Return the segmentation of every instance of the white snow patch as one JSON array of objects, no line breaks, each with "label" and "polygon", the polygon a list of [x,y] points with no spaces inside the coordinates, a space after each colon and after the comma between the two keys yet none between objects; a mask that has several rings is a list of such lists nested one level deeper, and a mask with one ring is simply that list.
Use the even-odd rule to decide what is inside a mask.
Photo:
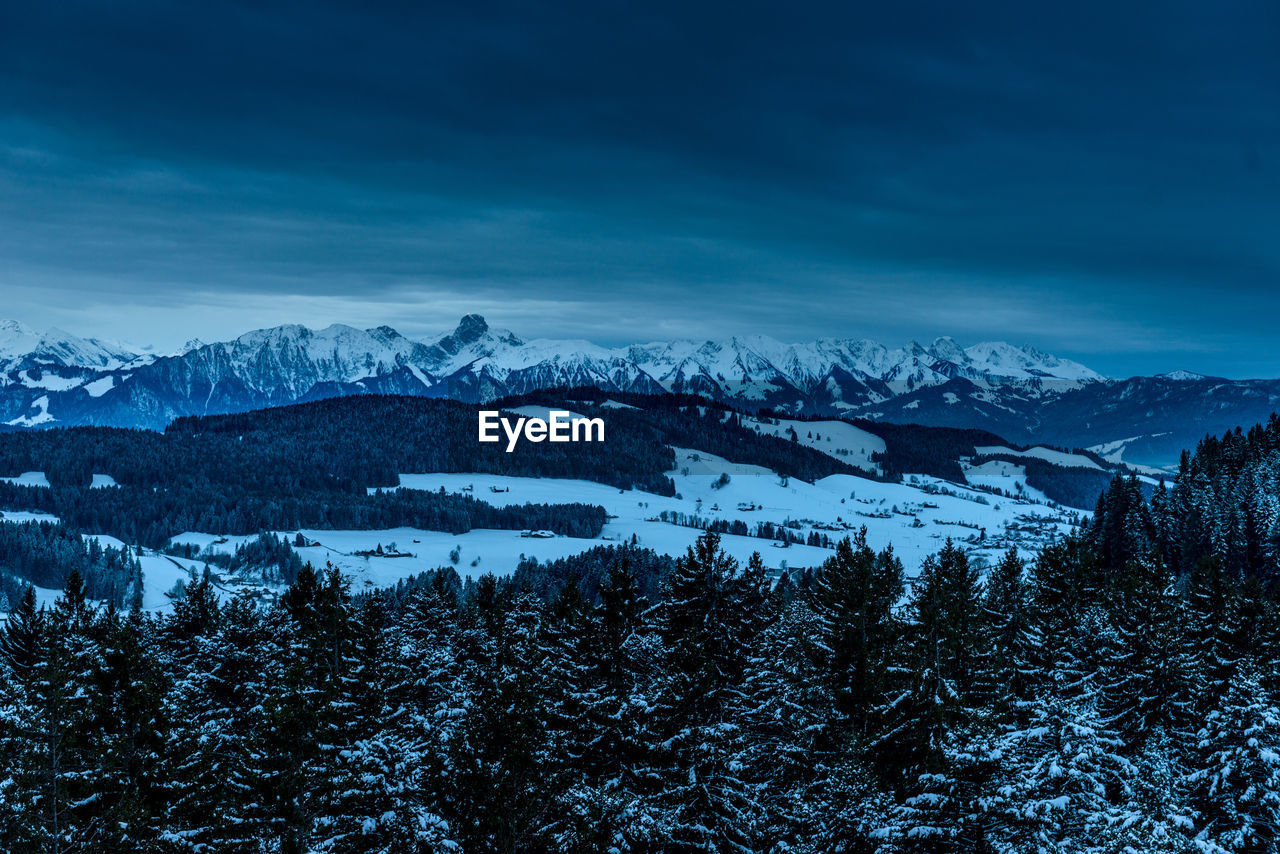
[{"label": "white snow patch", "polygon": [[879,464],[873,461],[872,455],[885,452],[886,446],[883,439],[850,423],[838,420],[808,421],[777,419],[777,424],[751,418],[742,418],[743,426],[768,435],[789,439],[793,430],[797,438],[798,443],[814,449],[861,469],[877,473],[881,471]]},{"label": "white snow patch", "polygon": [[527,417],[548,420],[552,411],[568,413],[567,418],[576,418],[580,419],[586,417],[576,412],[559,407],[551,407],[535,405],[524,405],[507,411]]},{"label": "white snow patch", "polygon": [[676,472],[684,476],[718,476],[723,474],[758,477],[776,477],[770,469],[758,465],[732,462],[722,457],[703,451],[672,446],[676,459]]},{"label": "white snow patch", "polygon": [[31,409],[38,410],[33,414],[20,416],[7,422],[9,425],[30,427],[50,422],[54,420],[53,416],[48,412],[49,400],[48,395],[42,395],[34,400],[31,405]]},{"label": "white snow patch", "polygon": [[1073,454],[1039,446],[1034,447],[1021,451],[1016,451],[1005,446],[985,446],[974,448],[979,455],[999,455],[1037,458],[1064,467],[1086,468],[1102,471],[1105,470],[1089,457],[1077,454]]},{"label": "white snow patch", "polygon": [[1147,475],[1151,478],[1167,478],[1177,467],[1172,467],[1168,470],[1146,465],[1125,462],[1124,456],[1129,444],[1142,438],[1142,436],[1135,436],[1091,446],[1088,450],[1092,451],[1110,462],[1125,466],[1137,472]]},{"label": "white snow patch", "polygon": [[961,463],[967,482],[971,485],[997,489],[1010,494],[1023,496],[1039,502],[1048,503],[1049,499],[1044,493],[1029,486],[1025,468],[1005,460],[991,460],[979,466]]},{"label": "white snow patch", "polygon": [[238,547],[256,538],[256,535],[224,535],[196,532],[184,532],[171,538],[169,543],[177,545],[193,545],[201,551],[220,553],[233,554]]},{"label": "white snow patch", "polygon": [[7,522],[23,523],[28,522],[43,522],[56,523],[60,521],[58,516],[40,512],[7,510],[0,510],[0,520]]},{"label": "white snow patch", "polygon": [[115,385],[116,377],[109,375],[86,384],[84,387],[90,396],[96,398],[101,396],[112,389]]},{"label": "white snow patch", "polygon": [[30,376],[27,370],[19,372],[18,377],[20,383],[29,388],[39,388],[51,391],[65,391],[77,387],[83,383],[83,379],[78,377],[69,378],[63,377],[50,371],[42,371],[42,376],[37,379]]},{"label": "white snow patch", "polygon": [[50,487],[50,483],[43,471],[33,471],[23,473],[16,477],[0,477],[0,481],[11,483],[22,486]]},{"label": "white snow patch", "polygon": [[180,580],[186,585],[199,580],[206,565],[202,562],[173,557],[158,553],[142,553],[137,555],[143,575],[143,609],[147,611],[166,610],[172,608],[173,600],[167,595]]}]

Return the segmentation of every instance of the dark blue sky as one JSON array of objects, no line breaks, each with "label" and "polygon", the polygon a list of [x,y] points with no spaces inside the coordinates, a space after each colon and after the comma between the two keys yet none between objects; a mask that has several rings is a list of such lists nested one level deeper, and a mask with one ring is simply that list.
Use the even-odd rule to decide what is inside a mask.
[{"label": "dark blue sky", "polygon": [[445,329],[470,310],[525,335],[586,337],[601,342],[759,332],[794,341],[822,335],[872,337],[890,344],[948,333],[964,343],[993,338],[1032,343],[1116,375],[1184,368],[1231,376],[1280,375],[1274,328],[1280,312],[1280,6],[1273,2],[1157,3],[626,3],[593,2],[339,3],[0,3],[0,317],[167,345],[283,322],[390,324],[411,335]]}]

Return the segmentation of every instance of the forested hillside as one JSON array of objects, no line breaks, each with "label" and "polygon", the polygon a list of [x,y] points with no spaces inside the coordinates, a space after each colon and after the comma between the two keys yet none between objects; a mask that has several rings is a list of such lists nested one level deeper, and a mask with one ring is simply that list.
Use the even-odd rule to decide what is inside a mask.
[{"label": "forested hillside", "polygon": [[[497,445],[476,443],[476,407],[449,401],[363,395],[229,416],[180,419],[164,433],[106,428],[78,428],[0,434],[0,474],[44,471],[53,488],[35,488],[0,481],[0,506],[48,512],[77,527],[156,548],[181,531],[195,530],[242,534],[268,529],[327,528],[367,529],[406,526],[463,533],[476,527],[548,529],[573,536],[597,536],[603,520],[599,509],[574,506],[493,508],[469,497],[404,492],[368,495],[369,488],[396,486],[400,472],[480,472],[583,479],[670,495],[674,487],[665,475],[675,464],[669,445],[686,443],[809,480],[854,468],[815,451],[726,422],[724,410],[700,410],[696,404],[609,412],[606,443],[518,444],[512,454]],[[109,474],[118,488],[90,489],[93,474]]]}]

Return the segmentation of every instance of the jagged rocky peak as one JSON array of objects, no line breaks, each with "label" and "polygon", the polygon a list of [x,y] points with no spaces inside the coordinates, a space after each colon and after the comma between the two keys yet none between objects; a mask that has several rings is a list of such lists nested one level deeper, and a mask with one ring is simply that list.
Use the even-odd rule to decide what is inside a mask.
[{"label": "jagged rocky peak", "polygon": [[469,314],[462,317],[452,335],[455,340],[463,344],[470,344],[478,340],[490,329],[483,316],[476,314]]},{"label": "jagged rocky peak", "polygon": [[484,317],[478,314],[469,314],[462,317],[455,329],[434,343],[439,350],[452,357],[466,350],[473,356],[490,353],[493,348],[502,346],[515,347],[522,346],[525,342],[508,331],[491,329]]}]

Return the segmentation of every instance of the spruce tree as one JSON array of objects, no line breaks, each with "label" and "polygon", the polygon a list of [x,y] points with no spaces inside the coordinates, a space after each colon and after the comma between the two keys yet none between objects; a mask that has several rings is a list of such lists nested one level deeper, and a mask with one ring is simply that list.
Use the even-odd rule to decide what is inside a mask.
[{"label": "spruce tree", "polygon": [[1110,601],[1108,643],[1100,673],[1101,710],[1109,730],[1124,741],[1130,751],[1140,750],[1147,735],[1159,731],[1176,734],[1188,730],[1194,717],[1194,663],[1187,644],[1186,615],[1183,598],[1163,567],[1149,559],[1128,563]]},{"label": "spruce tree", "polygon": [[1196,841],[1201,850],[1235,852],[1272,852],[1280,838],[1280,713],[1263,690],[1256,671],[1243,666],[1236,673],[1218,707],[1210,712],[1197,736],[1196,753],[1198,767],[1190,776],[1194,799],[1200,815]]},{"label": "spruce tree", "polygon": [[994,773],[991,724],[980,705],[985,663],[982,589],[977,570],[958,546],[948,540],[939,553],[925,560],[912,592],[905,664],[911,675],[904,694],[894,704],[890,729],[880,736],[879,751],[888,758],[881,761],[899,779],[906,798],[887,831],[890,838],[933,846],[980,843],[986,832],[981,806]]},{"label": "spruce tree", "polygon": [[888,653],[899,630],[893,612],[903,593],[903,566],[889,549],[877,555],[867,544],[864,526],[852,539],[846,537],[837,544],[835,554],[824,562],[813,580],[812,600],[822,643],[820,647],[835,703],[835,710],[844,725],[861,738],[867,735],[872,718],[872,711],[882,700],[887,687]]},{"label": "spruce tree", "polygon": [[34,587],[27,586],[26,591],[15,609],[8,613],[3,630],[0,634],[0,656],[8,666],[13,677],[20,682],[26,682],[39,659],[44,619],[43,609],[37,609]]},{"label": "spruce tree", "polygon": [[652,793],[654,806],[660,812],[670,851],[734,851],[750,845],[751,829],[760,821],[757,801],[746,776],[744,735],[738,713],[748,701],[742,692],[757,624],[746,608],[760,601],[758,572],[739,577],[737,562],[722,551],[718,534],[706,533],[675,563],[661,608],[660,631],[666,650],[666,667],[658,699],[661,727],[654,759],[658,785]]},{"label": "spruce tree", "polygon": [[988,575],[983,605],[983,616],[988,657],[983,668],[989,676],[989,684],[983,687],[985,698],[997,713],[1008,713],[1026,701],[1030,696],[1028,675],[1024,670],[1030,647],[1030,620],[1028,600],[1029,593],[1024,564],[1015,547],[1011,548]]}]

